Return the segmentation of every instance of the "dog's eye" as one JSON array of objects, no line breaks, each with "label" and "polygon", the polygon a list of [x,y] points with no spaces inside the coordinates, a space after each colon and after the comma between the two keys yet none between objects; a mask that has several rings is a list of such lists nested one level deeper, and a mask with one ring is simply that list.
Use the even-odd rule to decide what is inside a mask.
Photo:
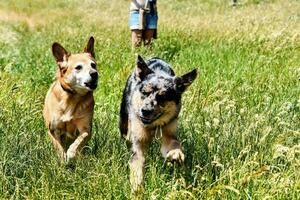
[{"label": "dog's eye", "polygon": [[144,96],[148,96],[152,93],[144,90],[143,89],[142,93]]},{"label": "dog's eye", "polygon": [[95,63],[91,63],[91,67],[94,69],[96,69],[96,64]]},{"label": "dog's eye", "polygon": [[78,65],[74,68],[77,70],[81,70],[82,69],[82,65]]}]

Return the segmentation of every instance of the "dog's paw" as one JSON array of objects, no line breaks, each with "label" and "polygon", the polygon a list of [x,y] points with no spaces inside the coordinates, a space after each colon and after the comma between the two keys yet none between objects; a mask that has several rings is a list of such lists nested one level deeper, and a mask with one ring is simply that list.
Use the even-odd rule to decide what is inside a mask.
[{"label": "dog's paw", "polygon": [[66,154],[66,162],[68,163],[74,160],[76,155],[76,152],[68,150]]},{"label": "dog's paw", "polygon": [[180,150],[182,149],[174,149],[172,150],[171,150],[167,153],[166,158],[171,161],[175,161],[181,163],[183,163],[185,158],[185,157],[182,151]]}]

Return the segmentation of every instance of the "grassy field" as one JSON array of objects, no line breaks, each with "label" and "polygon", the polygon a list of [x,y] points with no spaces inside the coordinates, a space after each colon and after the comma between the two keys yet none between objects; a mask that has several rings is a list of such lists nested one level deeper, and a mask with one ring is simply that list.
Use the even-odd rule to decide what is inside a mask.
[{"label": "grassy field", "polygon": [[[162,0],[158,2],[159,12],[159,22],[158,39],[151,50],[139,49],[139,53],[145,57],[154,55],[163,58],[172,64],[176,73],[181,74],[196,67],[200,68],[200,75],[184,95],[182,111],[180,117],[179,137],[182,142],[186,159],[184,165],[180,166],[164,163],[159,150],[159,141],[155,140],[148,154],[146,164],[145,199],[300,199],[300,2],[296,0],[241,0],[236,8],[231,7],[229,1],[217,0]],[[128,161],[131,156],[118,130],[119,105],[122,91],[127,77],[134,66],[135,56],[131,49],[130,34],[128,27],[128,13],[129,1],[111,0],[58,1],[54,0],[0,0],[0,199],[131,199],[130,191]],[[59,163],[43,123],[42,112],[44,97],[54,77],[56,66],[51,50],[52,43],[58,41],[72,52],[79,52],[92,34],[96,40],[95,48],[100,74],[99,86],[95,93],[96,103],[93,127],[94,134],[84,155],[80,157],[74,170],[67,169]]]}]

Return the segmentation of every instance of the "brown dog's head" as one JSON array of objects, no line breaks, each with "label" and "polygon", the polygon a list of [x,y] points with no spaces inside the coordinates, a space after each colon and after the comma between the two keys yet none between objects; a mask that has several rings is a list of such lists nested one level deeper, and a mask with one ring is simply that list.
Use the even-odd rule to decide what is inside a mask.
[{"label": "brown dog's head", "polygon": [[54,43],[52,46],[52,53],[55,58],[59,68],[57,77],[63,89],[72,93],[82,94],[86,94],[87,92],[92,91],[97,88],[98,75],[95,58],[94,51],[94,38],[91,36],[88,42],[82,53],[72,54],[68,52],[58,43]]}]

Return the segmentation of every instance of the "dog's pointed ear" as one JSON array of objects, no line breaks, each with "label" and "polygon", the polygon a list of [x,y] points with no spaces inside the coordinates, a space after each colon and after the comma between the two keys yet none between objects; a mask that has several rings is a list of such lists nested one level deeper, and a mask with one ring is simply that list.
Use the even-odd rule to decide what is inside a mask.
[{"label": "dog's pointed ear", "polygon": [[69,55],[70,54],[66,51],[68,50],[63,49],[65,48],[63,47],[58,43],[56,42],[54,43],[53,43],[52,47],[52,51],[53,55],[55,58],[57,63],[64,62],[62,61],[67,61],[67,59]]},{"label": "dog's pointed ear", "polygon": [[95,58],[94,47],[94,41],[95,41],[93,36],[92,35],[89,39],[89,40],[85,48],[84,49],[85,54],[86,53],[90,53],[93,58]]},{"label": "dog's pointed ear", "polygon": [[194,80],[196,79],[197,75],[198,74],[197,69],[195,69],[181,76],[175,78],[174,83],[175,81],[175,86],[177,91],[181,93],[185,91],[187,87],[191,85]]},{"label": "dog's pointed ear", "polygon": [[136,69],[135,72],[137,77],[141,80],[145,80],[143,79],[149,74],[154,73],[148,66],[144,60],[139,54],[137,57],[136,65]]}]

